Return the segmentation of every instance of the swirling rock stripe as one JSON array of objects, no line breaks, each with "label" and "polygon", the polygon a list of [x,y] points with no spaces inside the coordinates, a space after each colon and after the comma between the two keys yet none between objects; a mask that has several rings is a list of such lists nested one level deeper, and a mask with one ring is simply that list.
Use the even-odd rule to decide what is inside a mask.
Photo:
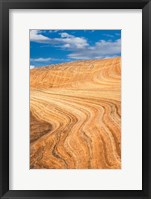
[{"label": "swirling rock stripe", "polygon": [[30,110],[31,114],[30,121],[30,167],[36,169],[117,169],[121,168],[121,99],[120,95],[121,91],[121,61],[120,57],[110,59],[102,60],[79,61],[34,69],[31,70],[30,79]]}]

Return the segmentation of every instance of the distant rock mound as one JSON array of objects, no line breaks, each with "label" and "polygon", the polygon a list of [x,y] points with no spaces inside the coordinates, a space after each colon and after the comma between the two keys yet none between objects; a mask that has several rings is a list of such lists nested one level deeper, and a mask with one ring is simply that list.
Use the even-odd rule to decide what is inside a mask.
[{"label": "distant rock mound", "polygon": [[78,88],[84,88],[88,86],[93,87],[102,87],[102,84],[105,84],[105,86],[109,86],[108,83],[114,83],[118,82],[121,70],[120,64],[121,60],[119,56],[118,58],[107,59],[101,60],[91,60],[83,61],[69,62],[61,64],[44,67],[36,68],[30,70],[30,87],[33,88],[38,88],[38,89],[42,88],[46,89],[47,88],[60,88],[58,87],[65,88],[69,87]]}]

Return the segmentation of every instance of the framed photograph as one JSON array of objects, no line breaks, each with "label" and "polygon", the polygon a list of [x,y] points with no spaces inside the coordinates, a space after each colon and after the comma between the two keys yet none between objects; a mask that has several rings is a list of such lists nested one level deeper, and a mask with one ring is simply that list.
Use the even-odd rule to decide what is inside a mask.
[{"label": "framed photograph", "polygon": [[0,194],[2,199],[13,198],[102,198],[134,198],[151,199],[150,189],[151,174],[150,161],[150,147],[151,141],[149,121],[150,105],[150,85],[151,73],[149,69],[150,65],[150,46],[151,38],[150,13],[151,5],[150,1],[134,0],[129,1],[125,0],[100,0],[96,1],[88,0],[67,0],[63,1],[55,0],[7,0],[0,3],[2,16],[0,20],[1,28],[0,34],[1,48],[1,65],[0,69],[1,79],[1,105],[0,130],[1,139],[0,162],[1,168],[0,173],[1,185]]}]

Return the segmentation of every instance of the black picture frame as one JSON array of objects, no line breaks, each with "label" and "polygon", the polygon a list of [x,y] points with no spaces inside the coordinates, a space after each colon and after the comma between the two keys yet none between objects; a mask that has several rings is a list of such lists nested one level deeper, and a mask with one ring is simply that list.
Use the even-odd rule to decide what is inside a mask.
[{"label": "black picture frame", "polygon": [[[6,199],[11,198],[15,199],[20,198],[24,199],[26,198],[30,199],[41,198],[41,199],[48,198],[52,199],[53,198],[59,199],[64,198],[70,198],[79,199],[86,198],[97,199],[95,198],[104,199],[104,198],[111,199],[115,198],[128,199],[136,198],[143,199],[151,199],[151,135],[150,118],[149,114],[151,113],[151,92],[149,92],[151,89],[151,56],[150,52],[151,44],[151,0],[0,0],[0,45],[0,96],[1,94],[0,101],[0,194],[1,198]],[[19,190],[9,190],[9,9],[142,9],[142,53],[142,78],[143,82],[142,89],[142,104],[143,108],[142,113],[143,122],[142,135],[142,145],[143,149],[142,154],[143,155],[142,160],[143,175],[142,178],[142,190],[114,190],[116,191],[108,190],[88,190],[90,191],[82,190],[63,190],[65,191],[57,190],[58,191],[49,190],[45,191],[29,190],[17,191]]]}]

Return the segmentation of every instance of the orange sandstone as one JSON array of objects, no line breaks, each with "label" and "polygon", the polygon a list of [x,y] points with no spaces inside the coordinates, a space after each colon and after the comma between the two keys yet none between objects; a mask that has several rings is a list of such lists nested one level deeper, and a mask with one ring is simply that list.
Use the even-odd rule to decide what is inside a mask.
[{"label": "orange sandstone", "polygon": [[117,169],[121,168],[121,57],[101,60],[95,60],[79,61],[31,69],[30,72],[30,154],[30,168],[39,169]]}]

